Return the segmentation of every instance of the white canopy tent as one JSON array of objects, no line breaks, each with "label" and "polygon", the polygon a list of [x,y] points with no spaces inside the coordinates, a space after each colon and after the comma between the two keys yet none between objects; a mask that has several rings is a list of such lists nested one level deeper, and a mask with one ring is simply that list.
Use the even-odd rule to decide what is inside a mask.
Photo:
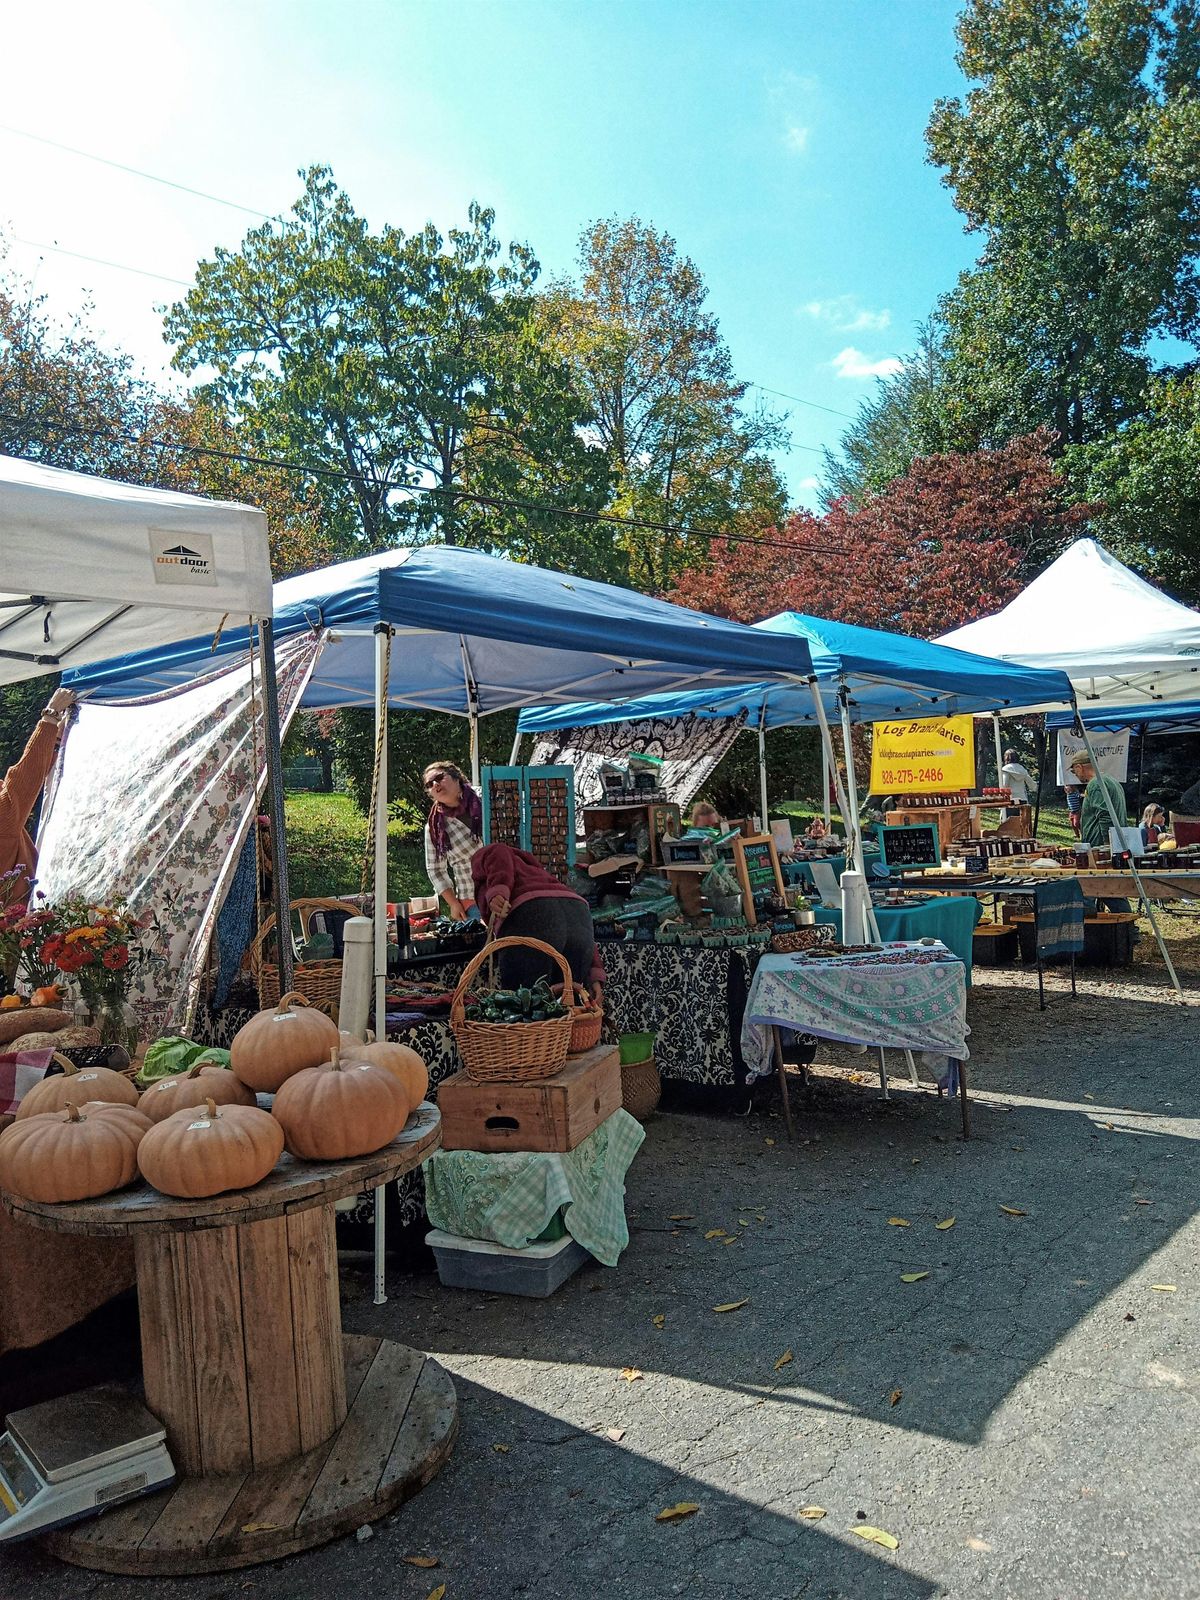
[{"label": "white canopy tent", "polygon": [[136,486],[0,456],[0,683],[9,683],[216,631],[223,619],[271,618],[272,592],[265,513],[251,507]]},{"label": "white canopy tent", "polygon": [[943,635],[935,642],[1026,666],[1060,669],[1071,679],[1081,711],[1093,706],[1116,710],[1156,704],[1193,701],[1200,697],[1200,615],[1143,580],[1093,539],[1078,539],[1003,610]]}]

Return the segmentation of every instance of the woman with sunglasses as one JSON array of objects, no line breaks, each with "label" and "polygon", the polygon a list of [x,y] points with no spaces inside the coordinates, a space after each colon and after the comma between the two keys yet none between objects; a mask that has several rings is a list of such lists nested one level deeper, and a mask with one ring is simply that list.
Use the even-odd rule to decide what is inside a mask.
[{"label": "woman with sunglasses", "polygon": [[424,788],[433,802],[425,830],[425,865],[432,887],[446,902],[450,917],[457,921],[464,920],[475,906],[475,892],[471,869],[471,858],[482,845],[482,802],[454,762],[440,761],[428,765],[423,775]]}]

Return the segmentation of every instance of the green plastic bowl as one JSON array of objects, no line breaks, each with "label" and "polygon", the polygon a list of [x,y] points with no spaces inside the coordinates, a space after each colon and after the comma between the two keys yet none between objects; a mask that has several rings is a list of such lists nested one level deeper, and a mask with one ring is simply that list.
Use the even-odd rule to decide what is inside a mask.
[{"label": "green plastic bowl", "polygon": [[620,1065],[636,1065],[652,1058],[656,1039],[655,1034],[643,1032],[622,1034],[619,1040]]}]

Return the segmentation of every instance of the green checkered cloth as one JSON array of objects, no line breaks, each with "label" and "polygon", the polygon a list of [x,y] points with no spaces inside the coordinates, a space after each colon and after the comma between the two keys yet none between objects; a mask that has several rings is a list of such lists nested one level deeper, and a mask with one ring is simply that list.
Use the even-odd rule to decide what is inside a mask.
[{"label": "green checkered cloth", "polygon": [[433,1227],[454,1235],[491,1241],[509,1248],[522,1248],[543,1233],[561,1208],[567,1231],[602,1264],[615,1266],[629,1239],[624,1207],[625,1176],[644,1139],[644,1130],[637,1120],[619,1108],[572,1152],[521,1153],[437,1152],[424,1164],[427,1214]]}]

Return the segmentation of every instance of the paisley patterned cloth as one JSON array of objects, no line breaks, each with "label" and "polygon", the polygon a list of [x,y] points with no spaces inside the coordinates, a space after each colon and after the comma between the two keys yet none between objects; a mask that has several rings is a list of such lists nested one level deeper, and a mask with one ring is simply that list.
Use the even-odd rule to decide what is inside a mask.
[{"label": "paisley patterned cloth", "polygon": [[[759,964],[748,998],[742,1032],[742,1050],[752,1075],[764,1076],[772,1070],[770,1025],[803,1029],[822,1038],[858,1044],[927,1051],[959,1060],[968,1059],[964,965],[942,946],[887,946],[887,951],[920,951],[921,963],[861,964],[850,958],[813,959],[806,956],[765,956]],[[931,950],[942,958],[930,960]]]},{"label": "paisley patterned cloth", "polygon": [[602,1264],[614,1267],[630,1239],[624,1210],[625,1176],[646,1135],[641,1124],[619,1108],[571,1152],[518,1153],[435,1152],[424,1167],[426,1204],[431,1226],[459,1236],[487,1240],[511,1248],[521,1248],[539,1237],[561,1208],[566,1231]]},{"label": "paisley patterned cloth", "polygon": [[531,759],[531,765],[570,765],[575,771],[576,806],[598,805],[602,798],[601,768],[606,761],[622,761],[632,754],[645,754],[661,760],[659,783],[667,798],[684,807],[720,761],[746,723],[745,710],[730,718],[703,718],[691,713],[681,717],[651,718],[546,732],[538,737]]}]

